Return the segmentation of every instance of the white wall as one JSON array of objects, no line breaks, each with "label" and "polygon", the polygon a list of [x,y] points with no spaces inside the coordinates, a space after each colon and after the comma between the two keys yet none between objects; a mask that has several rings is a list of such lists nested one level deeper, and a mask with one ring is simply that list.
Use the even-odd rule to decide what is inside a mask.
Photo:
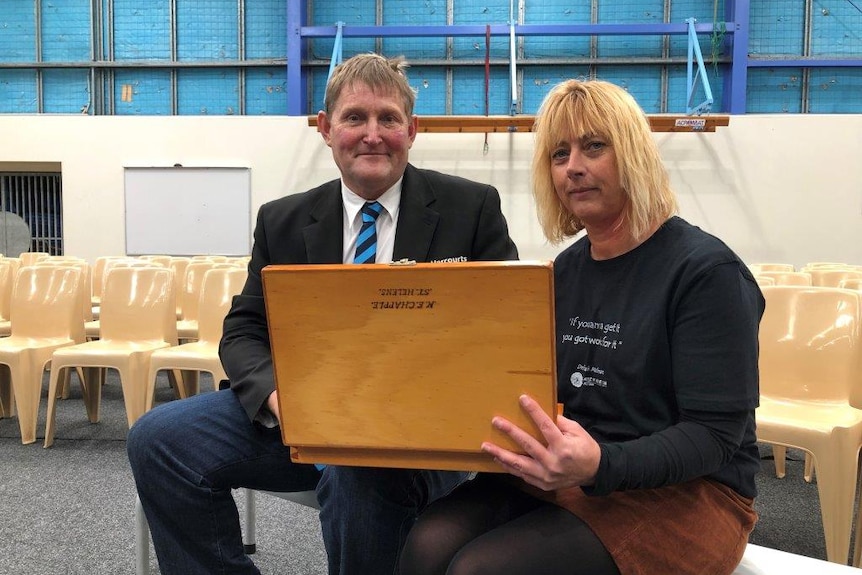
[{"label": "white wall", "polygon": [[[681,216],[722,238],[748,262],[782,261],[801,265],[809,261],[841,261],[862,264],[862,115],[825,116],[821,115],[753,116],[732,116],[729,126],[712,133],[659,133],[655,134],[681,202]],[[98,256],[124,253],[123,166],[250,166],[252,177],[252,221],[257,207],[264,202],[338,177],[329,150],[303,117],[117,117],[0,115],[0,171],[16,162],[59,162],[62,166],[65,252],[92,260]],[[483,154],[484,134],[419,134],[410,158],[414,164],[487,182],[499,188],[512,235],[525,259],[551,259],[561,247],[547,245],[536,222],[529,187],[532,133],[489,134],[489,153]]]}]

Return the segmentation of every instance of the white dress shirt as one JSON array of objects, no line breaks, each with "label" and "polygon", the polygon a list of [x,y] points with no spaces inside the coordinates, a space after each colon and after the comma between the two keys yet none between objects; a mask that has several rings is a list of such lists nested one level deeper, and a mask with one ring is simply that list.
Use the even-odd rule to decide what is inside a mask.
[{"label": "white dress shirt", "polygon": [[[376,228],[377,242],[375,263],[388,263],[392,262],[396,229],[400,203],[402,184],[403,177],[376,200],[384,207],[376,221]],[[367,201],[351,191],[342,180],[341,185],[343,208],[343,263],[353,263],[355,252],[356,243],[362,224],[361,209]]]}]

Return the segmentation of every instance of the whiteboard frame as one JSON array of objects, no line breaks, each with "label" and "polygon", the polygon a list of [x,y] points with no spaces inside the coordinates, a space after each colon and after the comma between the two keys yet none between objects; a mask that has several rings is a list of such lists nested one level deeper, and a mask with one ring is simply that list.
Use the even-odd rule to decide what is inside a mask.
[{"label": "whiteboard frame", "polygon": [[163,254],[177,256],[210,255],[243,256],[251,253],[251,176],[249,167],[145,167],[125,166],[124,171],[125,251],[129,255]]}]

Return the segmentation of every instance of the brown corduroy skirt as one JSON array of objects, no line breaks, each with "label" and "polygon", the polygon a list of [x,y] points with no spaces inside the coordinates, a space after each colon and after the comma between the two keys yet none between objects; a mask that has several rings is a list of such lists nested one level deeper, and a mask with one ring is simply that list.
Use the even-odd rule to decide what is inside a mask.
[{"label": "brown corduroy skirt", "polygon": [[743,497],[727,486],[708,479],[698,479],[685,483],[653,489],[622,491],[605,496],[586,496],[579,487],[547,493],[524,485],[523,489],[541,499],[553,502],[581,518],[594,532],[613,557],[622,575],[730,575],[741,560],[750,534],[757,520],[752,499]]}]

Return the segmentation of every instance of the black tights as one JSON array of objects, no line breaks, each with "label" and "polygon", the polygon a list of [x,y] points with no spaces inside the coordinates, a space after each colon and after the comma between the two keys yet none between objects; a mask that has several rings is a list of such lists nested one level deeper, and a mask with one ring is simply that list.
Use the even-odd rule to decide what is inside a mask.
[{"label": "black tights", "polygon": [[576,516],[555,505],[538,500],[501,481],[493,475],[481,475],[476,479],[462,486],[451,495],[432,504],[420,517],[410,533],[400,559],[400,575],[620,575],[609,553],[588,526]]}]

